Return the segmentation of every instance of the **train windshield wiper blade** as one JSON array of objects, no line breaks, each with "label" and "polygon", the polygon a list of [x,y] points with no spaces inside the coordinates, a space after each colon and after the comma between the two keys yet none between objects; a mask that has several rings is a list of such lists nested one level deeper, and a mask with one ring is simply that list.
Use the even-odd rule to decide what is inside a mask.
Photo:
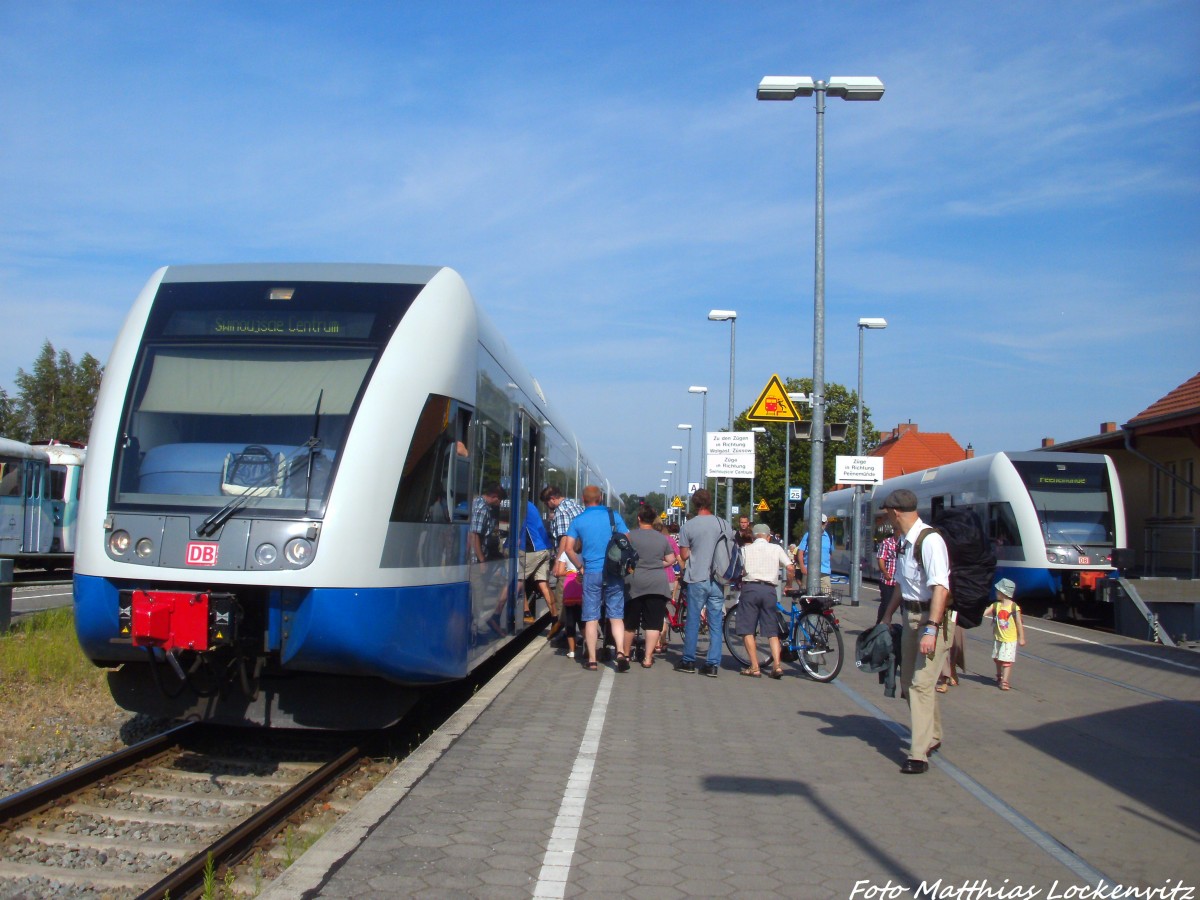
[{"label": "train windshield wiper blade", "polygon": [[[233,498],[219,510],[207,518],[196,530],[197,537],[206,537],[216,532],[239,510],[251,501],[266,496],[265,490],[273,485],[277,476],[277,472],[267,474],[257,482],[251,485],[246,492]],[[321,442],[314,435],[294,450],[284,459],[282,467],[286,471],[291,462],[304,452],[312,453]]]}]

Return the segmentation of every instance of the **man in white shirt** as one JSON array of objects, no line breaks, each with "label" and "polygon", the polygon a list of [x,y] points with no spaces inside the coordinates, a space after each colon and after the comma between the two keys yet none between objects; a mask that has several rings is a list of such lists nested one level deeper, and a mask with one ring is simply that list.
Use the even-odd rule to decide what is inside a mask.
[{"label": "man in white shirt", "polygon": [[795,578],[795,568],[782,546],[771,542],[770,527],[765,524],[755,524],[753,528],[753,542],[743,548],[744,571],[736,622],[737,632],[743,639],[751,666],[741,670],[740,674],[751,677],[760,677],[761,673],[757,665],[756,627],[768,640],[773,664],[769,676],[774,679],[782,678],[781,647],[776,601],[781,569],[786,570],[786,584],[791,587]]},{"label": "man in white shirt", "polygon": [[942,727],[935,688],[947,649],[943,625],[949,590],[949,558],[946,545],[940,534],[922,521],[916,511],[918,499],[911,490],[899,489],[890,493],[881,505],[899,541],[896,569],[897,586],[881,621],[889,621],[896,608],[901,605],[905,612],[902,640],[901,684],[909,702],[911,721],[911,742],[907,758],[900,771],[905,774],[920,774],[928,771],[928,756],[941,747]]}]

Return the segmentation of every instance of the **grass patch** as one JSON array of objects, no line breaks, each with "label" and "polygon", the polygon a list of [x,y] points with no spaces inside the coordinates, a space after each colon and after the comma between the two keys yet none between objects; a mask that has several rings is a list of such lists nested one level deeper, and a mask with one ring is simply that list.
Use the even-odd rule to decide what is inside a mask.
[{"label": "grass patch", "polygon": [[68,687],[95,683],[97,670],[85,656],[79,646],[74,627],[73,609],[68,606],[46,611],[21,618],[8,634],[0,635],[0,680],[7,684],[43,684],[47,682],[58,683]]}]

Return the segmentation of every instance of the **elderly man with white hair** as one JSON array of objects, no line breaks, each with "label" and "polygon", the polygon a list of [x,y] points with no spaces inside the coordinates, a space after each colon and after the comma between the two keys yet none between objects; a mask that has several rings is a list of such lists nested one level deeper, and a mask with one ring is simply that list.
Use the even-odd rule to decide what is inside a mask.
[{"label": "elderly man with white hair", "polygon": [[740,670],[741,676],[762,677],[757,664],[756,628],[768,639],[773,664],[769,675],[773,680],[782,678],[781,647],[776,603],[781,570],[785,570],[787,586],[794,583],[795,569],[782,546],[772,542],[770,528],[765,524],[755,524],[753,528],[753,542],[743,548],[744,570],[736,623],[738,635],[742,637],[752,666]]}]

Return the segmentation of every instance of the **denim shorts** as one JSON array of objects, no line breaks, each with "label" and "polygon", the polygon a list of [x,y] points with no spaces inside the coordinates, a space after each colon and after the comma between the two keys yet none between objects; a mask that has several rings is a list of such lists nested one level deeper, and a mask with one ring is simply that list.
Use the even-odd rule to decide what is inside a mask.
[{"label": "denim shorts", "polygon": [[585,622],[596,621],[603,617],[613,619],[624,619],[625,590],[624,581],[621,577],[606,577],[603,572],[595,572],[585,569],[583,576],[583,595],[581,620]]}]

